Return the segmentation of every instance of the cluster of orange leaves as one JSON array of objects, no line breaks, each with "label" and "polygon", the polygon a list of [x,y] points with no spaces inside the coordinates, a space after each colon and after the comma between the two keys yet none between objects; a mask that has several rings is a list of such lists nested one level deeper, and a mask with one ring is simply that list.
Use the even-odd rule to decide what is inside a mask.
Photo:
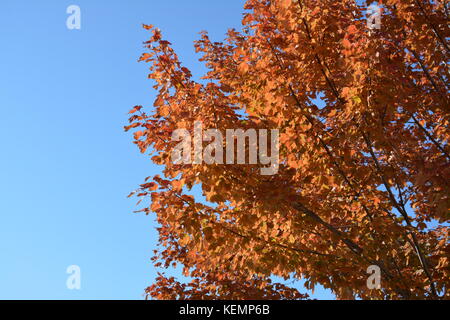
[{"label": "cluster of orange leaves", "polygon": [[[383,11],[381,29],[367,29],[365,7],[352,0],[247,0],[242,31],[229,30],[225,42],[212,42],[206,33],[194,44],[209,72],[199,81],[193,80],[191,72],[181,64],[176,54],[157,28],[145,25],[152,35],[140,60],[149,63],[151,78],[158,95],[152,108],[134,107],[126,130],[135,129],[135,142],[143,153],[150,151],[153,162],[164,166],[163,176],[148,177],[136,192],[138,196],[151,199],[151,205],[140,210],[146,213],[154,212],[159,226],[159,247],[153,259],[156,266],[170,267],[181,263],[185,275],[194,278],[190,284],[184,284],[161,274],[146,293],[155,299],[305,299],[294,287],[270,283],[274,276],[290,279],[304,279],[307,290],[319,284],[331,290],[340,299],[448,299],[450,282],[448,228],[450,200],[449,125],[448,12],[442,1],[414,0],[380,0]],[[178,128],[193,128],[194,121],[202,121],[204,128],[280,129],[280,168],[277,175],[261,176],[257,165],[173,164],[171,160],[172,132]],[[382,289],[368,289],[366,268],[371,265],[379,266],[382,277]],[[188,191],[195,185],[200,185],[207,202],[195,199]]]}]

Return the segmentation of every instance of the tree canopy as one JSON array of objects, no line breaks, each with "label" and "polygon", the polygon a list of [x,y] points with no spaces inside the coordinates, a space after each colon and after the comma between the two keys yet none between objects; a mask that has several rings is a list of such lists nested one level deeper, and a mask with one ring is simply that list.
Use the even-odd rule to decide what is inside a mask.
[{"label": "tree canopy", "polygon": [[[378,2],[382,10],[380,29],[367,27],[366,5],[352,0],[247,0],[241,30],[230,29],[224,42],[213,42],[205,31],[194,45],[208,71],[201,79],[195,80],[157,27],[143,25],[152,34],[140,59],[148,64],[157,95],[153,107],[136,106],[132,109],[126,130],[133,129],[135,142],[142,153],[149,153],[153,162],[164,166],[162,176],[148,177],[135,193],[139,197],[152,199],[150,204],[139,211],[156,214],[160,243],[153,259],[156,266],[182,265],[185,275],[194,279],[188,284],[161,274],[145,292],[154,299],[302,299],[307,297],[292,286],[271,282],[274,276],[290,279],[304,279],[307,290],[318,284],[331,290],[340,299],[448,299],[450,281],[448,228],[450,200],[449,95],[449,34],[447,1],[413,0],[385,0]],[[260,165],[200,164],[175,164],[171,161],[172,133],[180,127],[193,131],[194,121],[201,121],[205,128],[279,129],[280,135],[278,174],[260,175]],[[370,289],[367,285],[367,268],[373,264],[381,270],[381,289]],[[207,201],[194,198],[188,190],[199,184]]]}]

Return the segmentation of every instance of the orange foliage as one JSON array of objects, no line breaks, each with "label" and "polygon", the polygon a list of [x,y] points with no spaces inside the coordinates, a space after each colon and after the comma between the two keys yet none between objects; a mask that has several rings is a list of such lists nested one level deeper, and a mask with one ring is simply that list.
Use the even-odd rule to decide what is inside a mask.
[{"label": "orange foliage", "polygon": [[[152,205],[141,210],[155,213],[159,224],[160,247],[154,258],[156,264],[168,267],[174,263],[183,265],[185,274],[195,278],[191,284],[185,285],[162,276],[146,291],[150,296],[160,299],[194,298],[198,299],[251,298],[295,299],[305,297],[292,288],[269,283],[270,277],[304,278],[308,289],[318,284],[330,289],[340,298],[387,299],[448,299],[450,282],[448,229],[450,196],[449,116],[448,17],[442,1],[410,0],[384,0],[381,29],[368,30],[364,16],[365,7],[357,6],[353,0],[285,0],[281,1],[247,0],[242,32],[229,29],[225,43],[212,42],[204,32],[194,46],[209,70],[201,82],[196,82],[188,69],[182,66],[170,43],[164,40],[159,30],[147,25],[153,36],[145,44],[149,51],[140,57],[150,65],[150,79],[154,80],[158,95],[153,108],[134,107],[127,129],[139,128],[134,140],[142,152],[152,150],[152,162],[164,165],[163,177],[155,176],[152,183],[143,184],[137,193],[142,197],[151,197]],[[260,176],[257,165],[210,165],[204,164],[174,165],[170,158],[172,148],[171,133],[178,128],[193,128],[194,121],[202,121],[204,128],[276,128],[280,130],[280,169],[275,176]],[[370,264],[381,268],[382,289],[368,289],[366,269]],[[185,192],[196,184],[200,185],[209,203],[200,202]],[[318,96],[326,104],[323,108],[318,106]]]}]

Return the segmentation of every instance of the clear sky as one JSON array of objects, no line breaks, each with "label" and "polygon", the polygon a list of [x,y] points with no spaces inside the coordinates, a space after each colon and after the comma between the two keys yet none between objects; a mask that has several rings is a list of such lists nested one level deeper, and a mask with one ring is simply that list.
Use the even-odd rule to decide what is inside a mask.
[{"label": "clear sky", "polygon": [[[141,299],[144,288],[152,282],[156,272],[149,260],[156,242],[154,217],[134,213],[136,200],[125,197],[147,177],[160,172],[132,143],[132,135],[122,130],[128,119],[128,111],[135,105],[152,106],[154,95],[145,64],[136,62],[150,33],[141,28],[142,23],[157,25],[168,40],[172,42],[183,63],[197,76],[203,72],[192,45],[201,30],[208,30],[213,40],[222,40],[227,28],[240,26],[243,0],[170,0],[166,1],[146,0],[57,0],[1,0],[0,5],[0,221],[0,299]],[[66,286],[66,267],[77,264],[81,269],[81,290],[69,290]],[[66,26],[68,5],[78,5],[81,10],[81,30],[69,30]],[[318,289],[313,297],[332,298],[330,293]]]}]

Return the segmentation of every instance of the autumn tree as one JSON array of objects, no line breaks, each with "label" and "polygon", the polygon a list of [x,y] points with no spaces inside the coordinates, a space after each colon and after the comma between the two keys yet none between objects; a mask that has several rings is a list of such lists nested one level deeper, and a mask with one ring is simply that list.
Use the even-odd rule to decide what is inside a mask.
[{"label": "autumn tree", "polygon": [[[157,28],[144,25],[152,33],[140,60],[149,63],[151,78],[158,93],[153,107],[133,107],[126,130],[133,129],[135,141],[142,153],[150,153],[153,162],[164,166],[163,176],[148,177],[136,192],[139,197],[151,199],[151,204],[140,211],[155,214],[159,227],[159,246],[153,259],[157,266],[183,265],[185,275],[194,278],[188,285],[162,275],[146,290],[149,296],[160,299],[298,299],[306,298],[293,287],[270,283],[274,276],[290,279],[304,279],[307,290],[319,284],[331,290],[340,299],[448,299],[450,282],[448,228],[450,200],[449,95],[448,7],[445,1],[417,0],[384,0],[379,2],[382,12],[380,28],[368,28],[366,10],[369,3],[351,0],[247,0],[241,30],[229,30],[225,42],[212,42],[205,31],[194,45],[208,71],[201,80],[195,80]],[[260,165],[202,164],[174,164],[170,153],[176,144],[171,137],[175,129],[184,128],[193,131],[194,121],[202,121],[204,128],[278,129],[280,133],[280,163],[277,175],[260,175]],[[381,273],[381,289],[367,287],[368,266],[377,266]],[[198,184],[207,200],[195,199],[189,190]]]}]

